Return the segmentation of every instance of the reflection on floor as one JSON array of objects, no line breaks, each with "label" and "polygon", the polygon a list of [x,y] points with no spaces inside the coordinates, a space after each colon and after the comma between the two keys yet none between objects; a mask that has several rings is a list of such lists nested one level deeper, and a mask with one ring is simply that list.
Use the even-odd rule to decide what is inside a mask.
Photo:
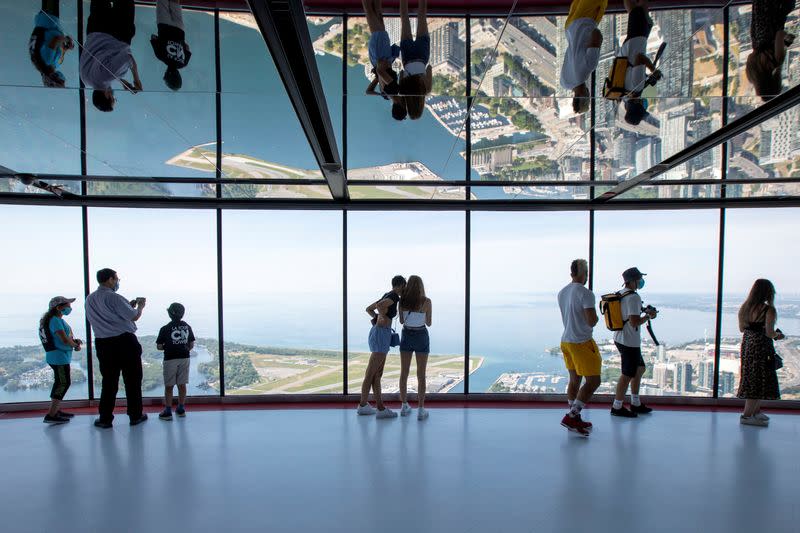
[{"label": "reflection on floor", "polygon": [[351,409],[188,412],[187,418],[163,423],[154,416],[144,425],[130,428],[124,415],[117,417],[113,431],[92,428],[90,416],[77,416],[69,425],[46,427],[39,418],[0,420],[4,491],[0,509],[4,531],[224,531],[374,531],[543,532],[558,531],[705,532],[798,531],[795,491],[800,474],[796,447],[800,416],[772,415],[771,428],[741,427],[736,413],[661,411],[637,420],[612,419],[601,406],[587,413],[596,428],[589,440],[572,436],[559,426],[560,409],[438,409],[434,405],[429,419],[421,423],[414,417],[385,420],[357,416]]}]

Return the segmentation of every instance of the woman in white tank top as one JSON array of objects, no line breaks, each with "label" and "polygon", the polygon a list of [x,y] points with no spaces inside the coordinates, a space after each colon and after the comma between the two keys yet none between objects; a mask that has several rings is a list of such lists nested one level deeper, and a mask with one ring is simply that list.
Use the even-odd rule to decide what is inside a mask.
[{"label": "woman in white tank top", "polygon": [[424,420],[429,416],[424,407],[426,388],[426,370],[429,352],[429,336],[427,327],[432,325],[432,307],[431,300],[425,296],[424,284],[419,276],[411,275],[401,297],[399,305],[399,314],[400,322],[403,326],[400,345],[401,360],[400,395],[402,406],[400,416],[407,416],[413,412],[407,401],[407,386],[412,356],[416,355],[417,370],[418,420]]}]

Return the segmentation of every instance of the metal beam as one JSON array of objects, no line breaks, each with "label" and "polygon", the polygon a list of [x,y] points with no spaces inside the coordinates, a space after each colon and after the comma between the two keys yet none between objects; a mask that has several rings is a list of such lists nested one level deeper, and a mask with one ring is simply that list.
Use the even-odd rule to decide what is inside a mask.
[{"label": "metal beam", "polygon": [[665,210],[736,208],[767,208],[800,207],[800,196],[710,199],[623,199],[613,202],[596,203],[590,200],[484,200],[480,201],[462,200],[382,200],[337,201],[304,199],[263,199],[168,197],[96,196],[61,198],[50,195],[37,195],[14,193],[0,193],[0,204],[43,206],[71,206],[137,208],[188,209],[309,210],[388,211],[586,211]]},{"label": "metal beam", "polygon": [[329,186],[334,200],[348,199],[346,182],[333,128],[317,66],[304,10],[301,2],[294,0],[247,0],[293,106],[322,172]]},{"label": "metal beam", "polygon": [[[623,182],[611,190],[598,197],[595,201],[599,203],[607,202],[644,183],[670,170],[715,147],[732,139],[738,135],[791,108],[800,103],[800,84],[767,102],[743,116],[727,124],[707,137],[696,142],[658,164],[630,179]],[[726,179],[726,183],[732,183]]]},{"label": "metal beam", "polygon": [[[269,185],[298,185],[302,186],[327,185],[327,181],[323,179],[308,179],[286,178],[271,179],[265,178],[218,178],[147,176],[69,175],[38,173],[18,173],[0,166],[0,178],[32,178],[57,182],[83,181],[88,182],[154,183],[167,184],[246,184]],[[348,186],[404,186],[427,187],[503,187],[507,186],[520,187],[534,186],[539,187],[571,187],[614,186],[619,185],[620,181],[612,180],[597,181],[589,180],[523,180],[519,181],[503,180],[405,180],[393,179],[387,180],[365,179],[363,180],[348,180]],[[800,183],[800,178],[795,177],[767,178],[707,179],[692,179],[658,180],[645,183],[640,186],[657,188],[684,185],[771,184]]]}]

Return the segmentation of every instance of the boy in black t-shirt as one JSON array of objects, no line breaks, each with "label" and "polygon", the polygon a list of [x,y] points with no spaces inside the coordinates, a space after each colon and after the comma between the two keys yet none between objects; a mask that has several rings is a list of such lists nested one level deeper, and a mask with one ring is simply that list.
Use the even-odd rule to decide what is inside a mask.
[{"label": "boy in black t-shirt", "polygon": [[167,66],[163,79],[168,88],[176,91],[182,87],[182,78],[178,69],[184,68],[189,62],[191,55],[188,44],[186,43],[180,0],[157,0],[157,17],[158,35],[151,35],[151,43],[155,56]]},{"label": "boy in black t-shirt", "polygon": [[159,414],[159,419],[168,421],[172,420],[173,386],[177,385],[179,394],[179,401],[176,413],[180,418],[185,416],[185,403],[189,373],[189,363],[190,352],[193,348],[195,339],[192,329],[187,323],[182,320],[185,312],[184,306],[179,303],[172,303],[167,310],[171,321],[160,329],[156,342],[158,350],[164,351],[163,373],[165,389],[165,409]]}]

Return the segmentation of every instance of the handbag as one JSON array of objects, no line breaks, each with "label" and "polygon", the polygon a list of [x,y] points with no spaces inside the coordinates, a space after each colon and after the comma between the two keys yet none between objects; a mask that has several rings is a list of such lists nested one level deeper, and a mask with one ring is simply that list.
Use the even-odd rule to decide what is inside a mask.
[{"label": "handbag", "polygon": [[[390,340],[390,347],[396,347],[400,345],[400,336],[395,330],[393,326],[392,328],[392,332]],[[394,324],[394,319],[393,322],[392,327]]]}]

